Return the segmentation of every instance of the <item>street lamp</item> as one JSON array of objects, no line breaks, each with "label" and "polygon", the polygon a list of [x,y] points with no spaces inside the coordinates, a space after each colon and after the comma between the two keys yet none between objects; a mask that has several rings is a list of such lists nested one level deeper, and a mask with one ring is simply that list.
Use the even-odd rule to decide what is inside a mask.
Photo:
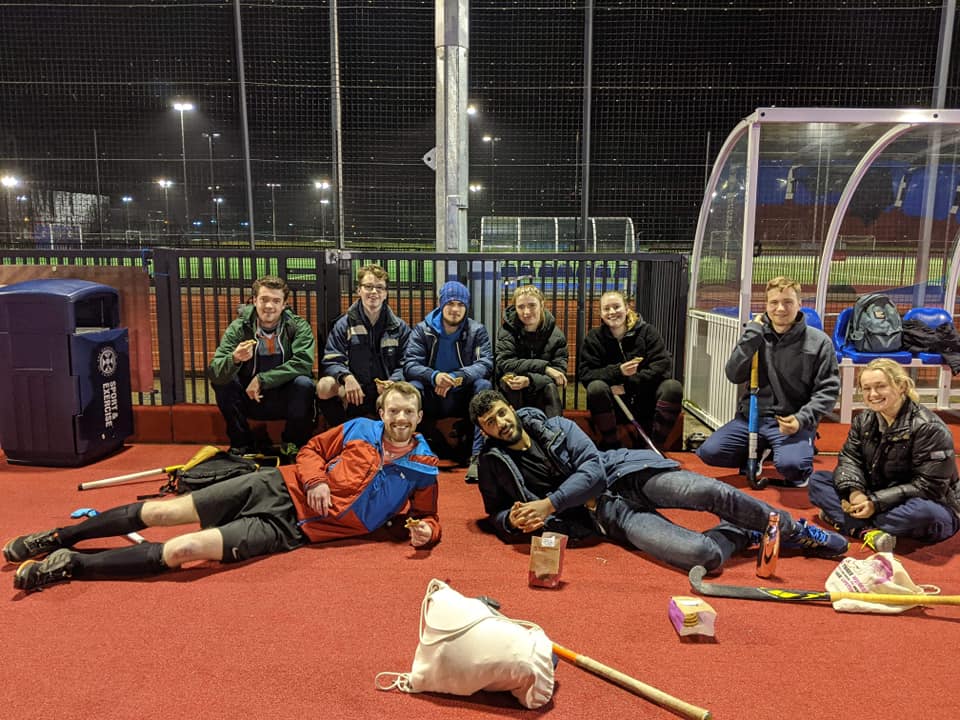
[{"label": "street lamp", "polygon": [[19,178],[9,175],[0,176],[0,183],[6,190],[6,208],[8,232],[11,238],[13,237],[13,214],[11,196],[13,189],[19,186],[20,182]]},{"label": "street lamp", "polygon": [[165,233],[169,236],[169,206],[168,191],[174,182],[168,179],[160,179],[156,182],[163,190],[164,194],[165,208],[164,220],[165,228]]},{"label": "street lamp", "polygon": [[216,229],[217,237],[218,245],[220,241],[221,232],[220,227],[220,205],[224,202],[224,198],[219,196],[213,198],[213,202],[215,211]]},{"label": "street lamp", "polygon": [[129,209],[129,205],[134,199],[130,196],[126,195],[121,198],[124,209],[125,223],[126,227],[126,231],[129,232],[130,230]]},{"label": "street lamp", "polygon": [[185,218],[187,228],[189,229],[190,223],[190,219],[187,178],[187,165],[185,151],[184,113],[192,111],[196,108],[191,102],[183,101],[185,102],[174,102],[173,109],[179,113],[181,141],[181,150],[183,170],[183,174]]},{"label": "street lamp", "polygon": [[491,162],[490,167],[490,215],[495,214],[495,149],[496,143],[502,141],[500,137],[485,135],[481,138],[484,143],[489,143],[490,147]]},{"label": "street lamp", "polygon": [[330,189],[331,186],[328,180],[324,179],[325,180],[314,180],[314,188],[320,192],[321,228],[321,241],[325,240],[325,222],[326,206],[330,204],[330,199],[325,196],[326,191]]},{"label": "street lamp", "polygon": [[217,189],[214,178],[214,140],[220,137],[222,133],[210,131],[202,133],[202,137],[206,138],[208,145],[209,169],[209,189],[211,197],[211,202],[215,203],[215,199]]},{"label": "street lamp", "polygon": [[282,186],[278,183],[267,183],[267,187],[270,188],[271,194],[271,215],[272,233],[273,241],[276,242],[276,228],[275,195],[275,190]]}]

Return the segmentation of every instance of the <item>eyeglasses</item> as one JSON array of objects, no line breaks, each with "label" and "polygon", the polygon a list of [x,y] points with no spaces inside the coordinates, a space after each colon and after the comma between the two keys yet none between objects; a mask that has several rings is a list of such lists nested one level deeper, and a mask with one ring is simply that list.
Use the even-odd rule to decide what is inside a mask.
[{"label": "eyeglasses", "polygon": [[359,286],[364,290],[369,293],[386,293],[387,288],[386,285],[377,285],[364,283]]}]

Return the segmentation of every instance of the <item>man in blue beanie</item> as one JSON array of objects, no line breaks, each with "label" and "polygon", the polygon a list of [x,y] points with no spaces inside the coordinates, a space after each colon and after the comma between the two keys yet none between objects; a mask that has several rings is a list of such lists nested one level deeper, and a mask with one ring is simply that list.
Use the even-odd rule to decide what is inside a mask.
[{"label": "man in blue beanie", "polygon": [[466,316],[471,299],[469,289],[458,281],[449,281],[442,286],[439,297],[439,307],[430,312],[412,331],[403,358],[403,370],[405,379],[421,391],[423,402],[423,418],[420,431],[429,439],[437,420],[450,417],[459,418],[461,428],[468,429],[463,434],[472,437],[469,467],[465,478],[467,482],[477,482],[477,457],[483,442],[483,435],[469,420],[469,400],[478,393],[492,388],[493,352],[487,329],[480,323]]}]

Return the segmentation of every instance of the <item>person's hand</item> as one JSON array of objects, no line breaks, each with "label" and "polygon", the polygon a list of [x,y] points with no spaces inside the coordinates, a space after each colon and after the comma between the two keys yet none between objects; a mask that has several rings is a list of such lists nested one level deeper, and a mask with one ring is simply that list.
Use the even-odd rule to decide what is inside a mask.
[{"label": "person's hand", "polygon": [[308,490],[306,496],[307,503],[310,508],[325,518],[332,509],[332,502],[329,487],[327,483],[319,483]]},{"label": "person's hand", "polygon": [[246,393],[249,398],[257,402],[262,401],[262,394],[259,376],[254,376],[246,389]]},{"label": "person's hand", "polygon": [[233,362],[238,365],[251,359],[252,358],[258,342],[254,339],[250,340],[246,340],[238,344],[232,354]]},{"label": "person's hand", "polygon": [[765,323],[765,313],[759,313],[754,316],[753,321],[763,326]]},{"label": "person's hand", "polygon": [[620,371],[625,377],[629,377],[635,375],[643,359],[642,357],[635,357],[625,362],[620,365]]},{"label": "person's hand", "polygon": [[846,512],[852,517],[860,519],[866,519],[872,517],[876,511],[875,503],[865,498],[862,502],[850,503]]},{"label": "person's hand", "polygon": [[567,380],[565,373],[555,368],[548,366],[545,371],[548,377],[551,377],[557,386],[562,387],[566,386]]},{"label": "person's hand", "polygon": [[438,373],[434,381],[434,390],[437,395],[443,398],[445,398],[450,391],[457,386],[456,379],[448,373],[443,372]]},{"label": "person's hand", "polygon": [[775,416],[778,423],[781,434],[786,435],[792,435],[798,432],[800,428],[799,422],[793,414],[788,416]]},{"label": "person's hand", "polygon": [[613,395],[624,396],[625,394],[625,387],[622,385],[611,385],[610,388]]},{"label": "person's hand", "polygon": [[343,386],[347,403],[351,405],[358,406],[362,404],[364,399],[364,393],[357,379],[352,374],[344,376]]},{"label": "person's hand", "polygon": [[868,501],[868,498],[866,494],[859,490],[853,490],[850,494],[848,499],[850,505],[861,504]]},{"label": "person's hand", "polygon": [[418,520],[415,524],[408,524],[410,535],[410,544],[414,547],[421,547],[429,543],[432,538],[432,529],[430,525],[422,520]]},{"label": "person's hand", "polygon": [[529,386],[530,384],[530,377],[523,375],[507,375],[501,380],[510,390],[519,391]]},{"label": "person's hand", "polygon": [[542,528],[547,517],[556,511],[549,499],[542,499],[523,503],[515,503],[510,512],[509,519],[513,526],[526,533],[533,532]]}]

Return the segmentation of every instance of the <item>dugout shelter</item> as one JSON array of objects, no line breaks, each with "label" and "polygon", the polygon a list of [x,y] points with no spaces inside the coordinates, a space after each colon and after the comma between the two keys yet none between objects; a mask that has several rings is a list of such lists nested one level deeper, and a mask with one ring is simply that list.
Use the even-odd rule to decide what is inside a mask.
[{"label": "dugout shelter", "polygon": [[[723,143],[706,184],[691,259],[685,362],[685,406],[714,429],[735,415],[737,388],[725,378],[724,365],[748,318],[764,309],[766,280],[781,274],[791,277],[803,284],[803,307],[813,310],[830,336],[840,314],[865,292],[889,293],[902,315],[914,308],[944,309],[954,318],[960,269],[960,110],[915,109],[759,108],[736,126]],[[949,373],[932,374],[937,407],[950,406]],[[843,418],[849,418],[854,367],[848,363],[841,410]]]}]

